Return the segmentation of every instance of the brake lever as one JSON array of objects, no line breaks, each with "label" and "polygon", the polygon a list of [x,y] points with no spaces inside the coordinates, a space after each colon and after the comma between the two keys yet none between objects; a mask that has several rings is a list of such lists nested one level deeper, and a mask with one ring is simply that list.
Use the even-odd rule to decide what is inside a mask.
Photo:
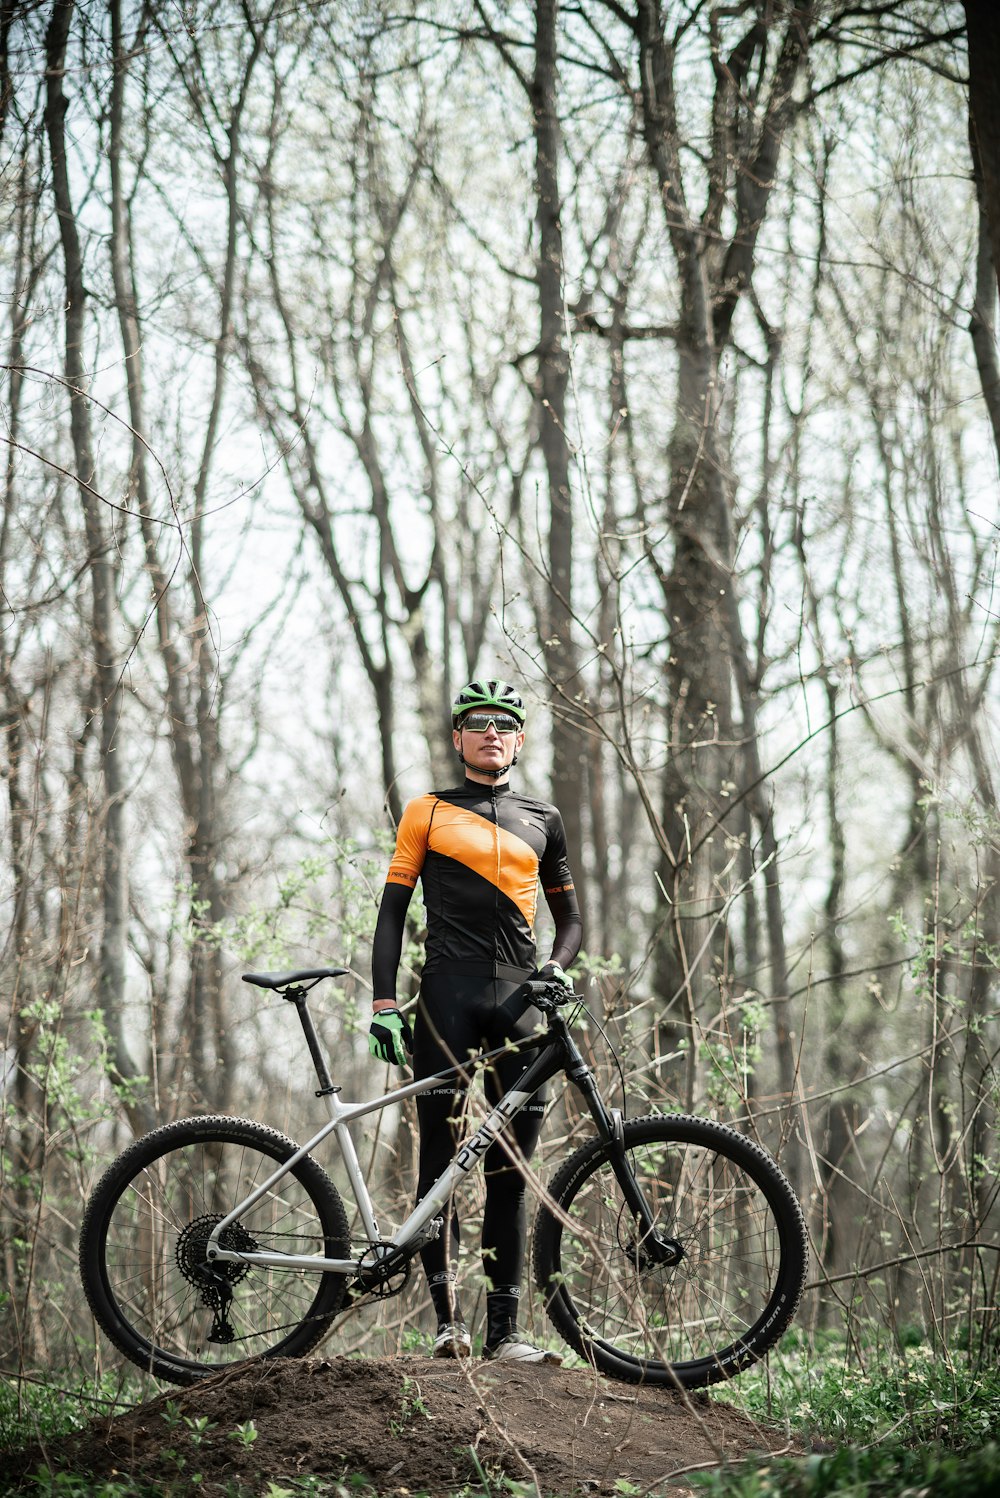
[{"label": "brake lever", "polygon": [[575,1001],[580,1001],[582,997],[558,982],[551,980],[528,980],[525,985],[535,1006],[543,1011],[561,1008]]}]

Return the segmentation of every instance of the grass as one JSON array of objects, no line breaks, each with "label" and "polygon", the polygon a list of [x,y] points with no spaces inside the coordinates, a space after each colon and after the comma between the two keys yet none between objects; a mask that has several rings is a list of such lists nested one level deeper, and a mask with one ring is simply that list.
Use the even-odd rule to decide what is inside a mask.
[{"label": "grass", "polygon": [[[198,1491],[198,1476],[172,1480],[168,1478],[156,1483],[138,1482],[130,1478],[97,1480],[82,1474],[41,1471],[15,1490],[29,1498],[187,1498]],[[222,1498],[374,1498],[374,1491],[369,1487],[352,1487],[307,1477],[300,1479],[290,1479],[281,1483],[271,1482],[263,1491],[234,1482],[227,1483]]]},{"label": "grass", "polygon": [[827,1494],[848,1498],[919,1498],[994,1498],[1000,1490],[1000,1446],[991,1443],[972,1451],[956,1452],[937,1445],[914,1447],[894,1445],[859,1448],[846,1446],[830,1454],[809,1456],[803,1460],[777,1459],[764,1466],[749,1464],[724,1472],[692,1476],[692,1485],[709,1498],[827,1498]]},{"label": "grass", "polygon": [[872,1346],[849,1352],[842,1339],[831,1337],[818,1346],[795,1337],[786,1339],[764,1369],[735,1381],[720,1395],[754,1418],[782,1423],[795,1433],[842,1445],[867,1445],[899,1437],[912,1444],[935,1443],[955,1449],[971,1449],[987,1443],[1000,1429],[1000,1365],[978,1366],[959,1356],[946,1358],[922,1341],[905,1348]]},{"label": "grass", "polygon": [[94,1416],[124,1411],[149,1394],[141,1388],[124,1385],[120,1377],[109,1377],[100,1381],[69,1380],[65,1384],[55,1377],[51,1382],[0,1376],[0,1452],[19,1449],[35,1441],[54,1440],[83,1428]]},{"label": "grass", "polygon": [[720,1395],[752,1417],[784,1425],[788,1432],[815,1449],[809,1457],[757,1460],[690,1478],[693,1487],[712,1498],[894,1498],[898,1495],[934,1494],[934,1498],[993,1498],[1000,1490],[1000,1365],[976,1366],[960,1356],[947,1358],[919,1340],[906,1347],[854,1343],[849,1352],[842,1338],[831,1336],[812,1343],[792,1335],[762,1370],[738,1380]]}]

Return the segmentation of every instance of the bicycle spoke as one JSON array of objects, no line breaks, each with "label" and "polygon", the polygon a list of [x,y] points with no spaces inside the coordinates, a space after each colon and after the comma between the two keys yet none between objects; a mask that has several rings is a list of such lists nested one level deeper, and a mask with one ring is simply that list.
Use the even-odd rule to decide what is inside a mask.
[{"label": "bicycle spoke", "polygon": [[767,1350],[790,1316],[804,1280],[804,1231],[799,1209],[773,1161],[731,1131],[703,1120],[654,1118],[626,1126],[627,1160],[656,1225],[650,1242],[624,1200],[606,1147],[596,1142],[579,1150],[552,1182],[555,1210],[542,1216],[536,1247],[536,1271],[557,1325],[583,1353],[617,1376],[697,1385],[728,1376]]},{"label": "bicycle spoke", "polygon": [[[294,1352],[315,1344],[343,1298],[343,1278],[297,1267],[263,1266],[237,1259],[207,1262],[207,1244],[212,1233],[295,1149],[271,1130],[239,1120],[192,1120],[160,1130],[133,1146],[98,1186],[82,1235],[81,1262],[91,1304],[108,1334],[134,1360],[180,1382],[259,1352]],[[220,1234],[220,1247],[235,1254],[265,1252],[316,1257],[347,1256],[347,1226],[338,1194],[323,1173],[308,1159],[286,1173]]]}]

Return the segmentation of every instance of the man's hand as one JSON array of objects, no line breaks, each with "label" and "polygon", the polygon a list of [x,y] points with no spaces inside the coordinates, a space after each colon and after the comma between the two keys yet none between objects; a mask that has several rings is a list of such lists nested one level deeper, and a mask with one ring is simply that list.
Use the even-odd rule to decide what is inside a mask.
[{"label": "man's hand", "polygon": [[571,980],[557,962],[549,961],[540,968],[536,975],[538,980],[558,983],[568,991],[572,991],[573,985]]},{"label": "man's hand", "polygon": [[399,1067],[407,1064],[407,1051],[412,1052],[413,1040],[410,1024],[404,1015],[397,1009],[382,1009],[373,1016],[368,1039],[369,1051],[373,1058]]}]

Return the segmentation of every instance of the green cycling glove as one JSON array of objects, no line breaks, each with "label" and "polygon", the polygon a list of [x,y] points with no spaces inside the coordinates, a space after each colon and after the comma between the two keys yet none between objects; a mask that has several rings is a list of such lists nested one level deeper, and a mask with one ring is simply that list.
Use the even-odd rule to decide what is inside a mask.
[{"label": "green cycling glove", "polygon": [[376,1013],[371,1024],[368,1040],[369,1052],[374,1059],[403,1067],[407,1061],[407,1052],[413,1049],[413,1039],[410,1024],[404,1015],[397,1009],[383,1009]]},{"label": "green cycling glove", "polygon": [[537,975],[538,980],[558,983],[568,990],[572,990],[573,986],[572,981],[557,962],[549,961],[538,970]]}]

